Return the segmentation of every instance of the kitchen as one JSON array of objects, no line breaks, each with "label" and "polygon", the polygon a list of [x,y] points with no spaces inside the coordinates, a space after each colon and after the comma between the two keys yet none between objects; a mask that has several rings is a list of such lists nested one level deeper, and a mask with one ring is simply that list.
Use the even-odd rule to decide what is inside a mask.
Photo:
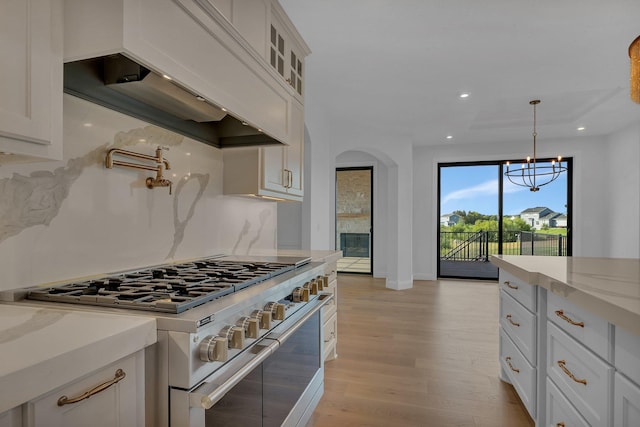
[{"label": "kitchen", "polygon": [[[410,288],[413,279],[435,279],[435,249],[429,244],[435,232],[436,215],[428,201],[434,199],[433,165],[438,161],[526,153],[529,146],[524,144],[518,153],[506,143],[488,145],[482,148],[442,146],[412,148],[410,141],[402,141],[391,149],[381,142],[389,136],[346,129],[329,151],[326,144],[311,144],[308,155],[318,167],[305,167],[309,176],[304,205],[277,205],[272,202],[224,196],[223,152],[122,115],[60,92],[51,94],[52,113],[64,111],[64,129],[55,129],[64,141],[64,160],[60,162],[16,164],[20,156],[10,161],[5,154],[0,161],[4,188],[12,198],[3,197],[4,209],[13,220],[6,225],[0,250],[4,275],[1,289],[25,286],[147,266],[171,260],[191,259],[218,253],[253,254],[270,251],[284,242],[293,241],[292,247],[331,248],[331,180],[335,156],[346,149],[359,148],[363,139],[373,140],[373,152],[380,153],[380,166],[389,170],[389,186],[393,200],[387,204],[398,208],[388,212],[388,243],[378,254],[390,254],[375,264],[384,269],[373,273],[387,277],[387,286],[394,289]],[[624,177],[610,172],[619,158],[638,158],[638,119],[634,121],[610,134],[606,148],[596,136],[568,142],[566,147],[582,165],[577,170],[575,197],[577,229],[586,230],[610,212],[633,221],[611,221],[611,229],[599,228],[576,234],[576,256],[639,256],[638,192],[629,195],[624,189],[637,188],[640,181],[637,170],[626,170]],[[152,154],[158,146],[170,147],[164,155],[172,164],[165,176],[176,182],[170,197],[168,188],[145,189],[144,180],[148,175],[134,175],[125,169],[103,169],[105,148],[117,147]],[[256,106],[257,112],[235,98],[241,96],[251,97],[254,87],[229,94],[229,89],[206,86],[217,95],[211,98],[231,111],[261,127],[268,134],[284,139],[291,137],[285,115],[296,110],[283,109],[282,98],[263,97],[274,104]],[[335,139],[318,128],[318,119],[305,113],[309,128],[320,142]],[[287,210],[302,210],[297,222],[282,223]],[[163,43],[179,40],[179,31],[167,31]],[[298,97],[295,91],[285,91],[292,104]],[[598,201],[605,193],[609,199],[609,209]],[[59,151],[38,155],[60,159]],[[76,37],[73,43],[92,42],[91,38]],[[191,76],[190,85],[196,87],[200,76]],[[61,49],[62,40],[52,38],[55,48]],[[264,107],[274,115],[263,118]],[[88,13],[75,4],[77,14]],[[221,11],[231,2],[219,2]],[[304,232],[295,229],[305,222]],[[61,251],[59,242],[69,242]],[[204,12],[190,10],[195,17]],[[97,34],[109,34],[101,27]],[[312,78],[306,84],[308,96]],[[2,129],[14,129],[8,122]],[[274,73],[265,71],[270,80]],[[598,169],[603,162],[608,168]]]}]

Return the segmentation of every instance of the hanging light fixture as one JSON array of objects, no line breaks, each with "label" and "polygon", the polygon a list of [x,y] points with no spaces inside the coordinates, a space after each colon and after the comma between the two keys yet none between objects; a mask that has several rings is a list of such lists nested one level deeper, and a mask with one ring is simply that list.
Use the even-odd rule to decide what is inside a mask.
[{"label": "hanging light fixture", "polygon": [[519,186],[528,187],[530,191],[535,192],[539,191],[540,187],[549,184],[558,178],[567,168],[562,165],[562,157],[558,155],[557,162],[552,159],[551,165],[545,164],[541,165],[537,164],[536,151],[536,140],[537,136],[536,127],[536,106],[542,101],[538,100],[533,100],[528,103],[533,106],[533,159],[527,155],[526,164],[523,162],[520,169],[510,169],[510,162],[506,163],[507,169],[504,174],[509,180],[512,183]]},{"label": "hanging light fixture", "polygon": [[630,96],[633,101],[640,104],[640,35],[629,45],[630,71]]}]

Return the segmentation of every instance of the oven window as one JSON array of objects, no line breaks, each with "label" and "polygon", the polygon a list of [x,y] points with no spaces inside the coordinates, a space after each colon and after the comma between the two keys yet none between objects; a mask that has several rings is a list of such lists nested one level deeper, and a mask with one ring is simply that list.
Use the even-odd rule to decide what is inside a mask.
[{"label": "oven window", "polygon": [[269,357],[240,382],[209,410],[205,414],[205,427],[280,427],[321,367],[320,318],[320,310],[311,317]]},{"label": "oven window", "polygon": [[320,345],[320,311],[319,311],[309,319],[270,357],[263,364],[263,371],[264,427],[279,427],[285,419],[321,366]]},{"label": "oven window", "polygon": [[262,427],[262,373],[263,366],[261,365],[256,368],[210,409],[205,412],[205,427]]}]

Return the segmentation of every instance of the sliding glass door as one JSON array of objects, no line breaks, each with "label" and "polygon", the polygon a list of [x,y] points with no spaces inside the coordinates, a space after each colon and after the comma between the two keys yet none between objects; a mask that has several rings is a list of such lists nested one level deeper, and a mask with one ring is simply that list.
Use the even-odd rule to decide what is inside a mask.
[{"label": "sliding glass door", "polygon": [[440,164],[438,170],[438,200],[439,222],[438,245],[438,277],[485,279],[498,279],[498,269],[489,262],[490,255],[497,254],[566,256],[571,254],[571,159],[566,159],[568,171],[556,180],[534,192],[510,182],[504,175],[507,166],[505,161]]}]

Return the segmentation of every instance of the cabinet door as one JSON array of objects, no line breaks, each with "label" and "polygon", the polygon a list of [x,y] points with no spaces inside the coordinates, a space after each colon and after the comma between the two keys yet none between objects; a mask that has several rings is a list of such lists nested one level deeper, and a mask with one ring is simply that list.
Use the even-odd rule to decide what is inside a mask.
[{"label": "cabinet door", "polygon": [[614,427],[625,427],[640,426],[640,388],[620,374],[616,372],[615,377],[614,406]]},{"label": "cabinet door", "polygon": [[261,187],[266,190],[282,193],[287,192],[285,187],[288,180],[285,170],[286,155],[285,148],[277,147],[266,147],[261,149],[262,153],[261,159],[262,163],[261,165],[263,173],[261,178],[263,181]]},{"label": "cabinet door", "polygon": [[62,29],[61,21],[62,7],[60,0],[0,0],[0,52],[0,102],[0,151],[48,159],[60,160],[62,156]]},{"label": "cabinet door", "polygon": [[290,176],[288,185],[287,192],[294,195],[303,196],[303,176],[304,154],[304,113],[303,106],[296,101],[292,100],[291,103],[290,139],[290,144],[286,149],[286,168]]},{"label": "cabinet door", "polygon": [[[91,375],[48,394],[37,400],[28,403],[28,427],[58,426],[73,427],[87,427],[140,426],[144,425],[144,390],[142,352],[124,359]],[[70,403],[59,406],[59,399],[64,396],[70,399],[80,396],[92,390],[96,391],[98,386],[115,381],[120,377],[118,370],[122,371],[125,376],[114,384],[97,392],[90,397],[75,403]]]}]

